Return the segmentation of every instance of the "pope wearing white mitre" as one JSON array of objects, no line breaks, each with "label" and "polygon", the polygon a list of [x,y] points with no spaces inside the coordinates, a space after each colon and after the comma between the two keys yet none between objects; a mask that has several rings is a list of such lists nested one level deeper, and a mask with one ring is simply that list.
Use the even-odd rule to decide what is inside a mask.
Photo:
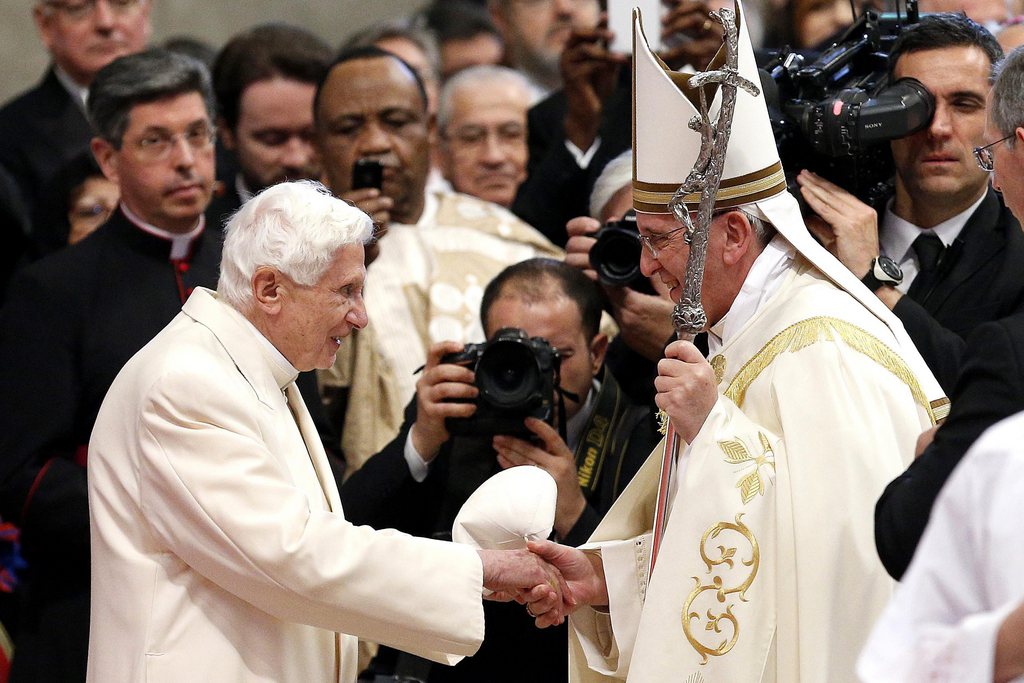
[{"label": "pope wearing white mitre", "polygon": [[[709,361],[684,342],[674,342],[659,365],[658,398],[684,442],[666,496],[670,507],[654,570],[649,573],[653,511],[659,495],[661,448],[657,448],[581,552],[546,543],[534,548],[559,565],[567,578],[588,560],[594,571],[572,585],[597,585],[592,592],[581,591],[571,622],[572,680],[624,679],[640,682],[733,683],[838,683],[855,680],[854,660],[893,588],[873,548],[873,506],[884,485],[909,464],[917,436],[948,411],[948,402],[896,318],[857,279],[808,235],[796,201],[788,192],[763,97],[738,89],[733,125],[711,226],[702,300],[708,313]],[[698,158],[701,137],[686,125],[698,113],[699,98],[687,85],[690,74],[673,72],[648,48],[638,13],[634,16],[634,204],[646,249],[641,264],[646,274],[657,274],[681,292],[688,249],[667,204]],[[748,33],[737,1],[739,75],[759,84]],[[706,394],[692,393],[691,411],[672,401],[677,378],[708,378]],[[709,95],[711,120],[717,119],[721,90]],[[700,196],[687,197],[688,209],[696,211]],[[544,605],[529,605],[545,624]],[[710,69],[723,63],[721,51]]]}]

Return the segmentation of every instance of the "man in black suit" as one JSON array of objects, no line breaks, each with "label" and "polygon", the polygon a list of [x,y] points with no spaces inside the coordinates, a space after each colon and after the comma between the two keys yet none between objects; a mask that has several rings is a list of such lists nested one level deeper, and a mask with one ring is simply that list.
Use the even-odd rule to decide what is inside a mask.
[{"label": "man in black suit", "polygon": [[[503,328],[519,328],[532,336],[542,336],[559,351],[560,385],[565,391],[565,425],[561,428],[532,417],[525,422],[533,440],[508,436],[450,436],[445,418],[471,416],[477,408],[470,402],[451,402],[447,399],[474,399],[478,394],[471,369],[441,361],[442,355],[463,350],[461,344],[446,341],[433,346],[399,435],[380,453],[373,456],[340,489],[347,516],[353,523],[396,528],[420,535],[450,538],[453,521],[464,502],[485,480],[505,467],[534,464],[550,473],[558,486],[553,532],[562,542],[573,545],[584,543],[659,440],[651,407],[632,403],[608,371],[601,371],[609,340],[598,329],[602,306],[597,286],[576,268],[552,259],[535,258],[508,267],[487,285],[481,304],[481,320],[490,340]],[[429,681],[565,681],[567,673],[566,627],[539,631],[519,604],[485,604],[487,635],[479,653],[454,667],[432,667]],[[508,664],[524,652],[530,655]]]},{"label": "man in black suit", "polygon": [[149,51],[117,59],[100,72],[91,87],[90,114],[98,133],[91,146],[104,173],[120,187],[121,205],[110,220],[83,241],[24,268],[13,278],[0,319],[0,515],[21,527],[23,550],[30,567],[21,588],[25,596],[10,681],[84,681],[89,611],[89,526],[86,486],[87,443],[100,403],[121,366],[177,313],[192,287],[216,284],[220,257],[220,232],[206,227],[203,217],[214,179],[213,103],[208,74],[199,62],[160,51]]},{"label": "man in black suit", "polygon": [[218,54],[212,68],[213,85],[218,107],[218,130],[224,147],[234,155],[238,170],[237,175],[227,180],[224,207],[232,211],[261,190],[285,180],[319,179],[320,165],[314,145],[313,101],[317,85],[333,58],[333,50],[315,35],[297,27],[276,23],[254,27],[232,38]]},{"label": "man in black suit", "polygon": [[[934,439],[906,472],[889,484],[876,506],[875,531],[878,552],[889,573],[899,580],[906,570],[927,523],[936,496],[963,455],[979,435],[995,422],[1024,409],[1024,311],[999,320],[979,325],[967,339],[962,374],[952,395],[952,410],[947,420],[934,435]],[[1024,218],[1024,50],[1017,49],[1003,63],[989,99],[988,122],[983,140],[985,145],[977,150],[979,165],[993,173],[992,182],[1018,218]]]},{"label": "man in black suit", "polygon": [[821,219],[807,222],[822,242],[896,313],[944,389],[951,392],[959,375],[966,336],[981,323],[1003,317],[1024,307],[1024,278],[1020,277],[1020,264],[1024,259],[1024,237],[1016,220],[988,184],[988,174],[976,165],[971,150],[982,142],[985,123],[985,101],[993,66],[1003,55],[998,43],[986,29],[961,14],[926,15],[897,38],[890,56],[890,79],[916,77],[935,97],[935,115],[923,130],[890,143],[896,168],[895,195],[885,210],[880,229],[877,212],[837,186],[805,170],[798,178],[804,198]]},{"label": "man in black suit", "polygon": [[0,163],[16,181],[25,213],[30,216],[45,184],[65,162],[88,148],[92,132],[85,115],[85,101],[90,85],[98,71],[118,57],[143,50],[150,37],[150,0],[37,0],[33,9],[33,17],[41,39],[53,61],[40,84],[6,104],[0,111]]}]

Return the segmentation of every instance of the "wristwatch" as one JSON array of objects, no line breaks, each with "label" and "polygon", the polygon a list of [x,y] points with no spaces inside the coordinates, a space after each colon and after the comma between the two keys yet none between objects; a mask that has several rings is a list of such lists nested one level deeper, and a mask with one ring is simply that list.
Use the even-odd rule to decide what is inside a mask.
[{"label": "wristwatch", "polygon": [[887,285],[895,287],[901,283],[904,276],[902,271],[898,264],[892,259],[884,255],[880,255],[872,260],[869,271],[861,280],[872,292],[876,291],[883,286]]}]

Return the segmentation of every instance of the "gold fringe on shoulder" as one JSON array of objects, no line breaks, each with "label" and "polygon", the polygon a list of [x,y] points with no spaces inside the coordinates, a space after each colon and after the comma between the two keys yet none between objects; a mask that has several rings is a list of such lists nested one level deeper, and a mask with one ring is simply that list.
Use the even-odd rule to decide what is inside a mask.
[{"label": "gold fringe on shoulder", "polygon": [[825,316],[818,316],[801,321],[783,330],[765,344],[737,373],[724,394],[738,405],[742,405],[747,390],[752,382],[783,353],[799,351],[819,341],[841,341],[852,349],[866,356],[891,373],[909,388],[916,402],[926,410],[932,423],[936,422],[936,416],[916,377],[900,356],[880,340],[861,328],[843,320]]}]

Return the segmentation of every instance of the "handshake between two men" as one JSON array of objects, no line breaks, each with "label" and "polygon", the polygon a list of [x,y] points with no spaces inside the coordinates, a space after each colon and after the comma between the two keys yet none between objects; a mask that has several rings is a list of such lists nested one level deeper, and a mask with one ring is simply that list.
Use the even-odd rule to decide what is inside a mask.
[{"label": "handshake between two men", "polygon": [[527,549],[509,550],[479,550],[484,569],[484,587],[495,592],[488,598],[501,601],[515,600],[525,606],[539,628],[559,625],[577,608],[590,605],[600,607],[608,605],[608,597],[602,564],[599,555],[548,541],[529,542]]}]

